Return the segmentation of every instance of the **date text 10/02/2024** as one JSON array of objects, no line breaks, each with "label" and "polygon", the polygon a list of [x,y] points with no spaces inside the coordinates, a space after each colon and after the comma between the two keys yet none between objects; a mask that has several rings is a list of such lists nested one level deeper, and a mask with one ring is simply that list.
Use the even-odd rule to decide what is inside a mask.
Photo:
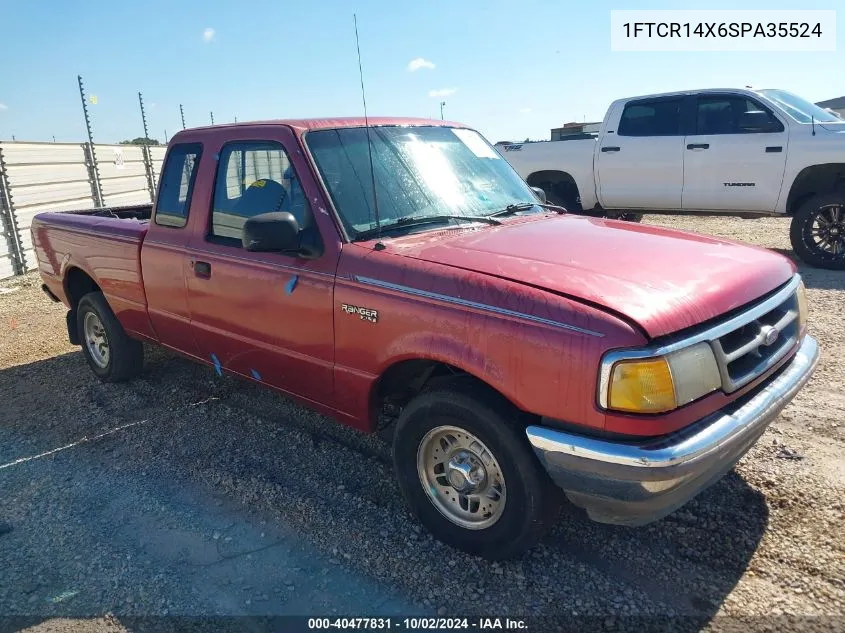
[{"label": "date text 10/02/2024", "polygon": [[525,620],[519,619],[493,617],[469,618],[432,618],[422,617],[400,618],[379,617],[375,618],[308,618],[308,630],[350,629],[355,630],[386,630],[391,629],[415,631],[430,630],[438,631],[453,630],[477,630],[482,631],[505,630],[528,630]]}]

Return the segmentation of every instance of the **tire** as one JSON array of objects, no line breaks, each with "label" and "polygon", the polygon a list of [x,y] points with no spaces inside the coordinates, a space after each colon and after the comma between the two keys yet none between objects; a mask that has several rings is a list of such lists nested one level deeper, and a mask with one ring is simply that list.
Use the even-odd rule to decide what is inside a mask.
[{"label": "tire", "polygon": [[[475,380],[459,377],[449,379],[419,395],[406,406],[398,420],[393,447],[395,467],[399,484],[405,498],[416,516],[435,538],[464,551],[490,559],[503,559],[515,556],[534,546],[551,527],[557,517],[562,496],[541,466],[528,443],[516,409],[501,396]],[[471,475],[479,487],[476,494],[463,495],[450,483],[450,475],[470,486]],[[483,464],[483,475],[477,475],[476,465]],[[443,474],[432,473],[438,470],[439,463]],[[470,500],[461,506],[461,498]]]},{"label": "tire", "polygon": [[143,366],[143,347],[140,342],[129,337],[115,316],[101,292],[91,292],[82,297],[77,308],[77,330],[84,356],[95,375],[103,382],[121,382],[129,380],[139,374]]},{"label": "tire", "polygon": [[629,212],[624,212],[622,213],[612,214],[610,213],[606,214],[605,217],[622,221],[632,222],[637,223],[641,222],[643,218],[643,214],[639,213]]},{"label": "tire", "polygon": [[572,213],[579,213],[581,208],[576,191],[573,191],[572,187],[563,183],[542,182],[538,185],[546,194],[546,199],[549,204],[561,207]]},{"label": "tire", "polygon": [[790,239],[794,251],[799,258],[810,266],[833,270],[845,270],[845,192],[819,194],[810,198],[801,205],[793,217],[790,228]]}]

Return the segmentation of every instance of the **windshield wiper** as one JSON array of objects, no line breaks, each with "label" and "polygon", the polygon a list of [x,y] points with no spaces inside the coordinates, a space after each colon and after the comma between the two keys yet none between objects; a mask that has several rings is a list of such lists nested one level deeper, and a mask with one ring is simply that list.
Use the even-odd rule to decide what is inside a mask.
[{"label": "windshield wiper", "polygon": [[492,225],[500,225],[501,222],[489,216],[470,216],[443,214],[445,215],[423,216],[410,216],[402,217],[388,224],[382,224],[381,227],[374,227],[357,233],[355,237],[355,241],[364,240],[377,236],[386,232],[392,232],[397,230],[432,224],[442,223],[449,220],[456,220],[470,222],[479,222]]},{"label": "windshield wiper", "polygon": [[490,218],[501,217],[514,214],[520,211],[528,210],[534,207],[536,203],[530,202],[523,202],[510,204],[504,208],[487,215],[486,217]]},{"label": "windshield wiper", "polygon": [[500,210],[486,216],[489,218],[501,217],[515,214],[520,211],[528,210],[535,206],[555,211],[560,214],[568,212],[568,210],[563,207],[538,201],[536,202],[523,202],[510,204]]}]

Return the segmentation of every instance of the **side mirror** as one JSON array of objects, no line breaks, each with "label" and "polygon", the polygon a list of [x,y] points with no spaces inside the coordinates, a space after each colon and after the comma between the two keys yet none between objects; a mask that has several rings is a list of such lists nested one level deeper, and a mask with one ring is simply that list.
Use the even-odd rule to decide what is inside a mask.
[{"label": "side mirror", "polygon": [[245,221],[242,231],[242,245],[245,250],[256,252],[269,252],[273,251],[290,252],[298,252],[300,247],[300,229],[296,219],[290,212],[272,212],[253,216]]},{"label": "side mirror", "polygon": [[547,197],[545,192],[542,188],[538,187],[533,187],[532,185],[531,189],[542,203],[547,203]]},{"label": "side mirror", "polygon": [[738,126],[741,131],[750,133],[771,132],[776,131],[779,127],[770,114],[764,111],[748,111],[740,115]]}]

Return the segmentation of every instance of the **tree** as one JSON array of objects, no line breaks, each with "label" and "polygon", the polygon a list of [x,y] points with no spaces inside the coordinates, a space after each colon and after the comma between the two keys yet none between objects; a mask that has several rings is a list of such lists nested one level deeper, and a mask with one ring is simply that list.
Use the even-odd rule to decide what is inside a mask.
[{"label": "tree", "polygon": [[153,139],[142,137],[137,137],[131,140],[124,140],[119,143],[125,145],[148,145],[157,146],[161,144],[157,139]]}]

